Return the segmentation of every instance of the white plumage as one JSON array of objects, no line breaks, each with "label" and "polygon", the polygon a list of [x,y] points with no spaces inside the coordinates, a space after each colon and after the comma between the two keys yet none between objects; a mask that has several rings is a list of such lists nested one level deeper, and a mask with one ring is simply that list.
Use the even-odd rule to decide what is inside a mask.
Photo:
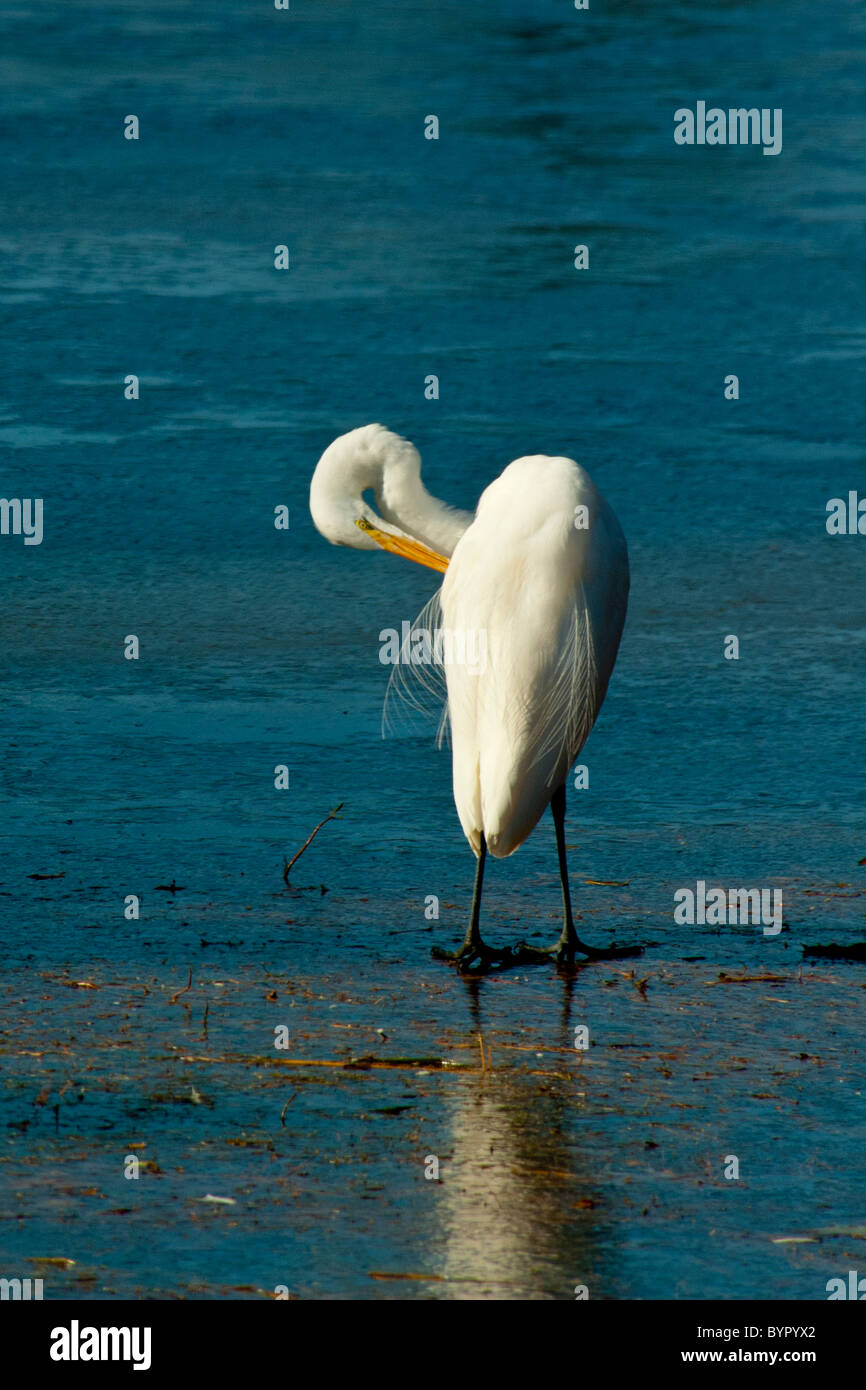
[{"label": "white plumage", "polygon": [[[566,924],[555,954],[620,955],[636,953],[632,948],[594,951],[580,943],[572,922],[564,849],[564,782],[595,721],[608,686],[626,615],[629,575],[626,541],[615,515],[586,472],[570,458],[538,455],[517,459],[483,492],[474,516],[454,510],[430,495],[421,483],[419,454],[412,444],[378,425],[369,425],[339,437],[324,451],[311,481],[310,506],[317,529],[333,543],[363,548],[380,546],[446,573],[438,598],[429,605],[447,634],[474,637],[473,651],[484,650],[482,666],[453,656],[446,665],[448,715],[452,733],[454,798],[464,833],[479,860],[472,918],[464,947],[454,958],[459,964],[493,956],[479,939],[478,917],[485,852],[501,858],[515,852],[551,802],[556,825]],[[371,488],[376,510],[362,497]]]},{"label": "white plumage", "polygon": [[[614,514],[583,469],[570,459],[538,455],[515,460],[482,494],[474,518],[454,550],[441,590],[441,614],[446,629],[486,633],[486,670],[473,676],[465,663],[447,666],[448,705],[452,736],[454,796],[461,826],[477,855],[482,831],[492,856],[511,855],[528,836],[579,753],[601,707],[616,656],[625,617],[629,582],[626,543]],[[587,530],[574,525],[580,506],[588,508]]]}]

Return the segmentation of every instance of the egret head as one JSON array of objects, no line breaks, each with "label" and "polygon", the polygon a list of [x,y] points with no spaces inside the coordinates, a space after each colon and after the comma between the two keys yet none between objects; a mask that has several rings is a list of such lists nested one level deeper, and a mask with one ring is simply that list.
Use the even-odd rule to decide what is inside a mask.
[{"label": "egret head", "polygon": [[[333,544],[363,549],[384,549],[441,571],[447,568],[448,559],[420,538],[411,527],[412,514],[423,510],[423,499],[441,508],[425,491],[420,481],[420,455],[411,443],[376,423],[353,430],[335,439],[321,455],[310,485],[310,512],[318,531]],[[363,495],[372,490],[375,509]]]}]

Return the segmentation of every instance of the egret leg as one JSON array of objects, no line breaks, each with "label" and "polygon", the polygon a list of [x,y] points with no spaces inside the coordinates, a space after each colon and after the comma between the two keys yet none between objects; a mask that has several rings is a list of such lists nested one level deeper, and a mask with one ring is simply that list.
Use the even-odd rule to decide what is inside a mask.
[{"label": "egret leg", "polygon": [[582,941],[576,930],[573,917],[570,894],[565,839],[565,812],[566,800],[565,787],[563,783],[554,793],[551,799],[551,808],[554,820],[561,885],[564,920],[562,932],[554,946],[546,949],[534,948],[521,943],[517,950],[518,956],[524,960],[552,959],[559,965],[573,963],[575,954],[579,954],[591,959],[612,959],[625,958],[641,954],[644,948],[638,945],[618,947],[615,942],[608,948],[593,948]]},{"label": "egret leg", "polygon": [[510,948],[499,951],[488,948],[481,938],[479,924],[485,862],[487,853],[486,841],[482,831],[476,871],[470,920],[464,940],[458,951],[448,952],[436,946],[432,950],[433,957],[454,965],[462,972],[483,972],[493,967],[504,967],[513,962]]}]

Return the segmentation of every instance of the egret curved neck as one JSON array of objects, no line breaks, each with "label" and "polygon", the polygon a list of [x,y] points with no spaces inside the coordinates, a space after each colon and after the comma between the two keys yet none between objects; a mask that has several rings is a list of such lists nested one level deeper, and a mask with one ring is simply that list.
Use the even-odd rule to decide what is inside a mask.
[{"label": "egret curved neck", "polygon": [[380,487],[376,489],[377,506],[384,520],[405,532],[440,554],[450,557],[458,541],[473,519],[471,514],[448,506],[428,492],[419,477],[410,475],[403,470],[391,468],[386,465],[382,472]]}]

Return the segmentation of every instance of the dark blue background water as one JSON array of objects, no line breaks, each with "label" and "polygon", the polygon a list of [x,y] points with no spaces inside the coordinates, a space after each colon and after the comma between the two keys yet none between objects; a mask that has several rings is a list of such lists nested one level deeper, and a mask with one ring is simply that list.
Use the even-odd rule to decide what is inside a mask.
[{"label": "dark blue background water", "polygon": [[[824,1243],[818,1268],[769,1238],[862,1218],[862,968],[829,967],[809,995],[768,1013],[765,985],[693,998],[720,969],[795,970],[800,940],[861,937],[866,538],[826,535],[826,501],[866,485],[864,459],[864,11],[857,3],[601,4],[579,13],[562,0],[485,6],[365,3],[163,3],[3,4],[0,190],[4,353],[0,399],[3,496],[44,497],[44,544],[0,537],[3,746],[4,1173],[12,1186],[0,1246],[10,1270],[34,1255],[67,1255],[94,1272],[75,1292],[208,1292],[283,1282],[305,1295],[571,1296],[587,1242],[601,1253],[592,1297],[824,1296],[824,1280],[849,1265]],[[558,1158],[517,1050],[502,1094],[434,1087],[398,1174],[393,1137],[378,1125],[358,1150],[353,1123],[370,1096],[305,1083],[284,1123],[251,1076],[202,1063],[217,1106],[138,1111],[136,1097],[166,1094],[160,1075],[180,1004],[166,1002],[194,970],[195,1027],[210,1004],[209,1044],[220,1054],[268,1055],[282,1009],[264,1000],[271,974],[305,1019],[295,1056],[350,1056],[384,1029],[402,1056],[475,1045],[476,1030],[516,1048],[561,1048],[560,983],[544,971],[483,985],[484,1018],[471,1018],[461,983],[430,965],[426,894],[442,900],[437,940],[462,934],[473,867],[452,806],[448,757],[416,730],[382,742],[379,630],[414,617],[432,591],[432,575],[386,557],[329,548],[311,526],[306,497],[314,462],[335,434],[375,419],[416,441],[431,491],[466,508],[513,456],[569,453],[590,470],[614,505],[630,543],[633,589],[625,637],[606,706],[586,750],[591,789],[571,797],[574,884],[587,927],[659,942],[647,959],[658,1012],[621,976],[584,972],[578,991],[602,1045],[646,1043],[646,1088],[634,1113],[616,1049],[604,1078],[610,1099],[581,1100],[563,1071]],[[173,1202],[256,1183],[264,1229],[193,1238],[188,1268],[166,1235],[173,1207],[80,1222],[83,1186],[61,1203],[49,1173],[74,1161],[113,1210],[143,1201],[119,1171],[135,1137],[156,1147]],[[498,1251],[466,1154],[499,1126],[535,1150],[527,1171],[587,1171],[604,1190],[571,1229],[558,1199],[549,1205],[550,1251],[531,1252],[543,1205],[532,1187],[511,1194],[515,1246]],[[552,833],[548,824],[488,878],[488,928],[493,939],[557,931]],[[783,886],[790,931],[773,941],[749,929],[687,932],[672,925],[673,891],[698,879]],[[781,1095],[771,1114],[730,1083],[692,1088],[695,1006],[711,1056],[748,1054],[760,1095],[778,1059],[820,1054],[840,1076]],[[676,147],[672,111],[696,102],[783,108],[784,150]],[[644,1250],[616,1183],[631,1164],[651,1210],[667,1182],[670,1224]],[[712,1214],[700,1184],[738,1144],[751,1155],[751,1196],[720,1186]],[[267,1175],[237,1145],[198,1169],[189,1153],[251,1132],[276,1146]],[[666,1178],[651,1170],[636,1116],[672,1116]],[[271,1178],[295,1143],[309,1174],[288,1217]],[[445,1149],[465,1154],[436,1207],[417,1163]],[[283,890],[282,862],[339,800],[343,819],[325,827]],[[458,1266],[480,1285],[371,1282],[370,1268],[452,1277]],[[682,1068],[664,1102],[654,1095],[660,1053],[683,1045]],[[119,1074],[111,1054],[123,1029],[133,1069]],[[706,1253],[712,1223],[728,1232],[724,1257]],[[141,922],[123,921],[125,894],[141,894]],[[722,659],[726,634],[740,636],[740,661]],[[291,790],[274,790],[274,765],[290,766]],[[141,400],[124,400],[126,374],[141,376]],[[586,242],[591,269],[573,269],[573,246]],[[275,505],[290,506],[291,530],[274,530]],[[238,998],[213,1024],[229,976]],[[726,374],[740,376],[740,400],[723,399]],[[127,114],[140,117],[139,142],[122,138]],[[128,633],[142,643],[138,662],[122,659]],[[290,247],[291,270],[272,268],[279,243]],[[440,117],[439,141],[422,138],[429,113]],[[440,377],[440,400],[423,398],[429,373]],[[477,1255],[454,1265],[461,1238]],[[718,1121],[728,1106],[737,1142]]]}]

